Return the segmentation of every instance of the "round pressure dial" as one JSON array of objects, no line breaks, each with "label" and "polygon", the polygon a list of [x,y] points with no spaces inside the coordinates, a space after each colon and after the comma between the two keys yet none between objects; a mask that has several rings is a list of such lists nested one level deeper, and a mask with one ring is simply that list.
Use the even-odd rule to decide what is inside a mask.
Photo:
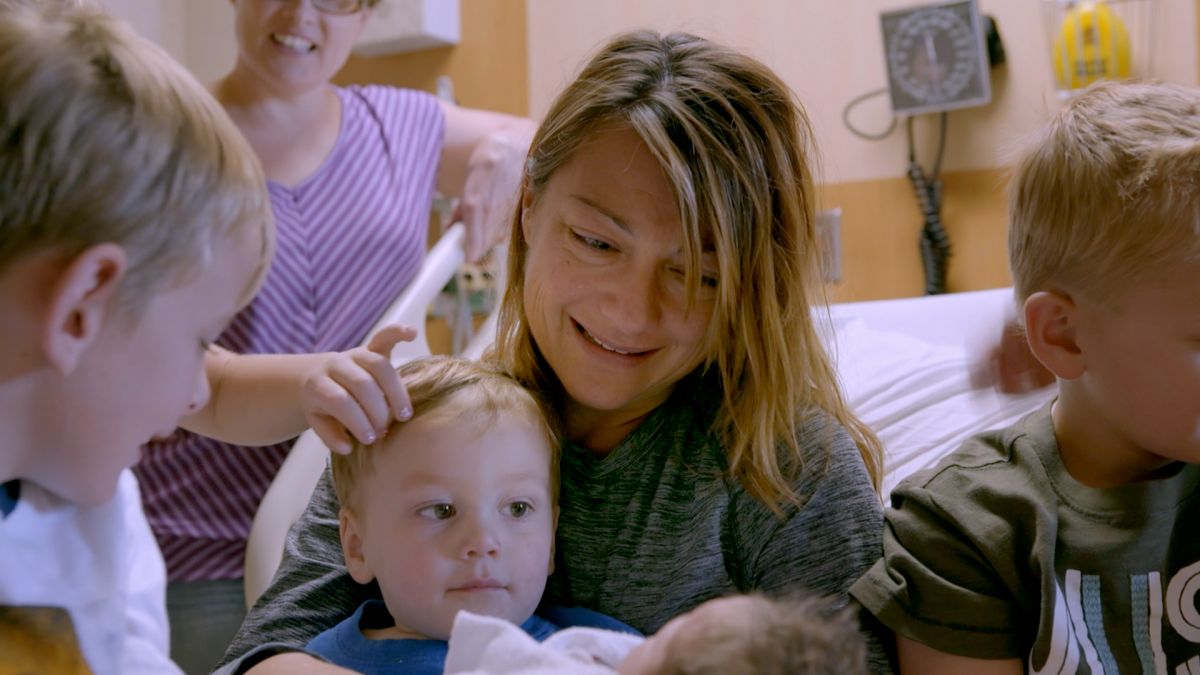
[{"label": "round pressure dial", "polygon": [[971,3],[951,3],[889,13],[883,16],[884,40],[893,107],[896,112],[928,112],[985,103],[991,95],[987,84],[980,30]]}]

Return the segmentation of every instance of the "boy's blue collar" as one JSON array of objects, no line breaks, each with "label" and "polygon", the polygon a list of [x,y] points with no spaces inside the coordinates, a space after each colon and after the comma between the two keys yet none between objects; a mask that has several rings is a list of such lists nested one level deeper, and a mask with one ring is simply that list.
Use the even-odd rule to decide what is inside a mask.
[{"label": "boy's blue collar", "polygon": [[11,480],[0,485],[0,518],[5,518],[13,512],[18,504],[20,492],[20,480]]}]

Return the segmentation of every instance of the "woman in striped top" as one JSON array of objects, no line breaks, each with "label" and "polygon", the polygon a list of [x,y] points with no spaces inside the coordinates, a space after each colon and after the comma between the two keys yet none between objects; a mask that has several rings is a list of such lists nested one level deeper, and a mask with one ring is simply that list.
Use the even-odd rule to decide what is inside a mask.
[{"label": "woman in striped top", "polygon": [[[267,280],[253,303],[234,318],[216,344],[238,354],[314,353],[345,350],[357,345],[380,314],[415,275],[425,251],[433,191],[462,197],[471,256],[487,249],[515,189],[532,127],[528,120],[448,105],[425,93],[382,86],[336,88],[329,80],[343,65],[378,0],[234,0],[239,53],[234,68],[211,89],[250,142],[264,166],[278,232],[276,255]],[[173,657],[189,672],[207,672],[220,656],[245,615],[242,588],[244,546],[255,510],[292,443],[285,423],[253,439],[274,444],[252,450],[183,430],[147,446],[137,467],[145,508],[168,565]],[[239,408],[222,404],[222,416]],[[241,407],[252,415],[255,405]]]}]

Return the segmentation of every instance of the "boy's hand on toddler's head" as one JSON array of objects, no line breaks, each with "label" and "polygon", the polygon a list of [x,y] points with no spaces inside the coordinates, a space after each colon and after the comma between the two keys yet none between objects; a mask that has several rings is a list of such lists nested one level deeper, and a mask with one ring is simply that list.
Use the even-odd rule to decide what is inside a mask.
[{"label": "boy's hand on toddler's head", "polygon": [[384,328],[373,336],[367,346],[332,354],[315,370],[305,377],[300,396],[305,418],[330,451],[348,455],[352,448],[351,434],[362,443],[371,444],[383,436],[394,419],[407,420],[412,416],[412,406],[406,389],[389,357],[396,343],[414,340],[418,332],[410,327],[392,325]]}]

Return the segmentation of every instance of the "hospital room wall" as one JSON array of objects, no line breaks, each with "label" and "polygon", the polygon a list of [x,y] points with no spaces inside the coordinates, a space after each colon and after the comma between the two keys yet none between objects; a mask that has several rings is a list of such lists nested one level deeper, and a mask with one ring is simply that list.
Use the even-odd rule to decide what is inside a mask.
[{"label": "hospital room wall", "polygon": [[184,26],[186,21],[186,9],[185,0],[99,0],[98,4],[114,15],[126,20],[139,33],[153,40],[172,56],[186,65],[188,64]]},{"label": "hospital room wall", "polygon": [[[460,104],[522,115],[528,114],[529,92],[525,0],[460,0],[461,40],[459,45],[368,59],[353,57],[336,79],[338,83],[383,83],[435,91],[437,78],[442,75],[451,76]],[[138,31],[157,42],[189,68],[202,82],[209,82],[230,71],[236,55],[232,7],[229,0],[100,0],[101,4],[117,15],[129,21]]]},{"label": "hospital room wall", "polygon": [[434,91],[438,77],[444,75],[451,77],[457,102],[461,105],[520,115],[529,114],[529,83],[526,0],[460,0],[461,39],[457,46],[371,58],[353,57],[335,80],[340,83],[383,83]]},{"label": "hospital room wall", "polygon": [[[797,92],[812,119],[821,148],[822,205],[842,207],[843,282],[832,289],[834,300],[854,300],[917,295],[924,286],[916,242],[922,221],[904,173],[907,152],[901,128],[883,142],[867,142],[852,135],[841,122],[842,108],[854,96],[881,87],[885,80],[877,17],[880,10],[915,4],[924,0],[861,0],[833,3],[822,0],[654,0],[460,0],[463,40],[457,47],[368,59],[354,59],[338,77],[339,82],[383,82],[433,90],[437,75],[451,75],[461,104],[540,116],[564,81],[608,34],[633,27],[680,28],[710,36],[752,53],[774,68]],[[980,0],[982,11],[994,15],[1008,50],[1009,64],[993,73],[993,102],[987,107],[951,113],[944,176],[944,222],[955,248],[948,277],[951,291],[993,287],[1009,283],[1005,255],[1005,159],[1019,140],[1061,106],[1053,92],[1039,7],[1040,0]],[[205,82],[229,69],[235,52],[229,0],[101,0],[180,58]],[[1196,36],[1200,33],[1200,0],[1160,0],[1155,76],[1195,85],[1200,67]],[[885,127],[889,113],[886,98],[878,97],[857,110],[856,121],[865,129]],[[928,166],[934,149],[932,120],[920,119],[917,124],[918,154]]]},{"label": "hospital room wall", "polygon": [[[907,149],[902,125],[886,141],[872,142],[855,137],[842,122],[842,110],[852,98],[886,84],[878,16],[881,10],[922,4],[927,0],[856,0],[847,3],[822,0],[654,0],[528,0],[531,113],[541,115],[562,83],[607,35],[629,28],[683,29],[714,38],[755,55],[774,69],[797,93],[812,120],[821,153],[822,205],[842,207],[843,283],[832,289],[835,300],[856,300],[920,295],[923,282],[917,243],[922,220],[905,174]],[[1053,88],[1039,0],[980,0],[981,11],[994,16],[1008,51],[1008,65],[993,72],[993,102],[985,107],[951,113],[945,162],[943,220],[954,248],[947,285],[954,291],[994,287],[1010,284],[1005,255],[1006,177],[1003,169],[1017,142],[1061,107]],[[1197,84],[1198,0],[1159,0],[1154,74],[1163,80]],[[887,98],[880,96],[855,109],[855,121],[866,130],[885,129],[890,114]],[[935,119],[917,119],[918,155],[928,168],[935,150]]]}]

